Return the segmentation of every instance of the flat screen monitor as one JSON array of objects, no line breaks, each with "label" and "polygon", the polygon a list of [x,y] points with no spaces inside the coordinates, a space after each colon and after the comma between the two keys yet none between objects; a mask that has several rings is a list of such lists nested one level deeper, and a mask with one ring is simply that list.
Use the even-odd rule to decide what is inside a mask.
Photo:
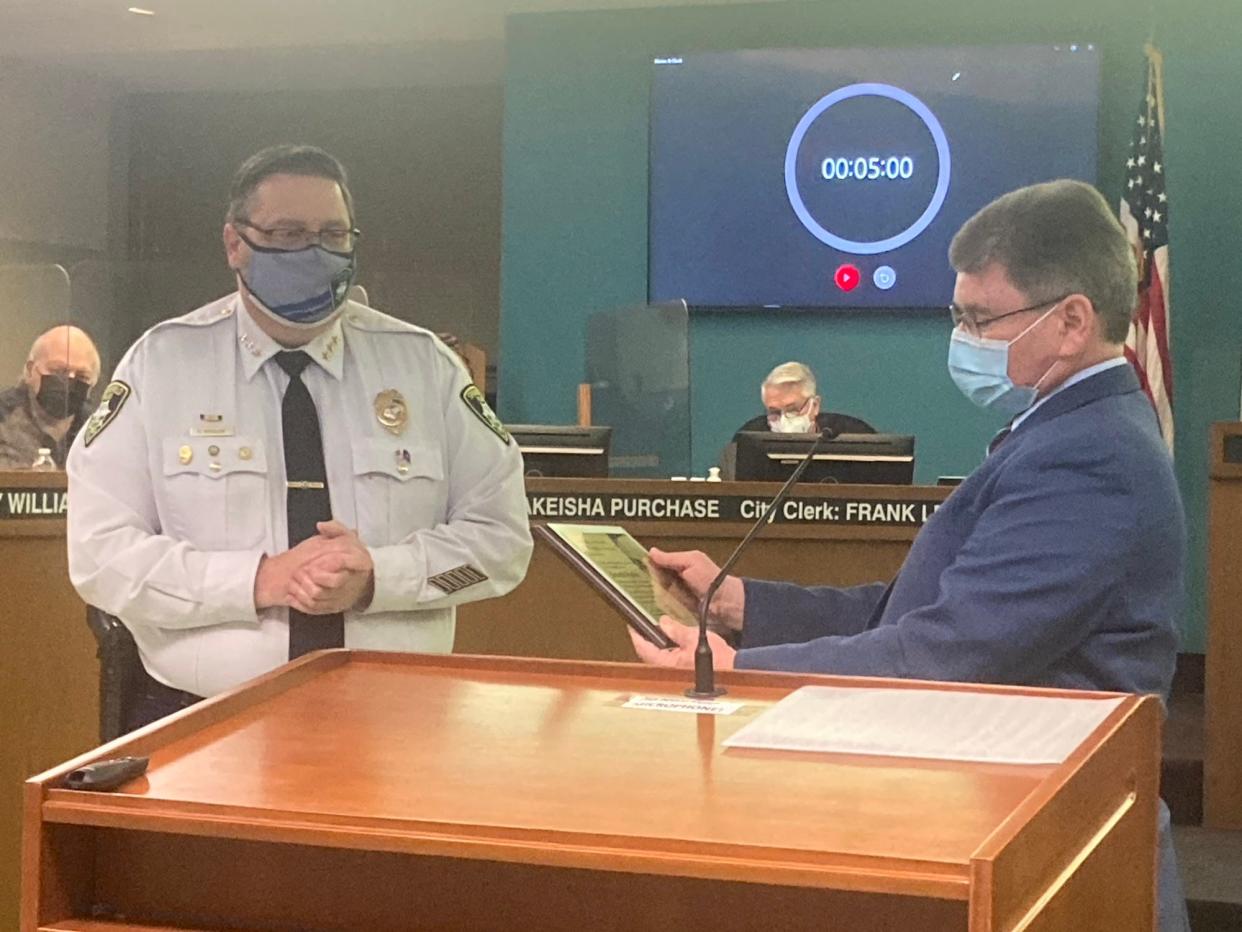
[{"label": "flat screen monitor", "polygon": [[1093,43],[1068,42],[994,46],[693,51],[654,59],[650,99],[649,174],[649,296],[652,301],[681,298],[700,311],[739,308],[943,310],[951,299],[954,277],[946,258],[950,239],[968,217],[1002,193],[1033,183],[1066,177],[1094,183],[1098,171],[1100,51]]},{"label": "flat screen monitor", "polygon": [[[802,483],[819,483],[907,485],[913,482],[915,437],[906,435],[874,434],[841,434],[823,442],[803,474]],[[819,435],[813,434],[784,434],[762,431],[745,431],[737,434],[735,476],[738,481],[785,481],[800,462],[804,460]]]},{"label": "flat screen monitor", "polygon": [[605,426],[586,427],[553,425],[507,424],[507,428],[523,454],[525,475],[540,477],[579,477],[588,478],[607,477],[612,428]]}]

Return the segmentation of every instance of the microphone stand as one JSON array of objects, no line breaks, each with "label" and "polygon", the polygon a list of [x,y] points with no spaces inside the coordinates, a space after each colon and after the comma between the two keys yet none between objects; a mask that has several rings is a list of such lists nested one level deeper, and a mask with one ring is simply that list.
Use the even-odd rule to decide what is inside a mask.
[{"label": "microphone stand", "polygon": [[709,586],[700,604],[698,620],[698,638],[695,651],[695,685],[684,692],[687,697],[697,699],[714,699],[727,693],[727,689],[715,686],[713,657],[709,643],[707,619],[712,598],[752,539],[756,537],[763,527],[774,520],[778,509],[787,498],[791,489],[799,480],[823,442],[835,436],[835,432],[826,427],[818,436],[803,459],[797,466],[770,504],[731,554]]}]

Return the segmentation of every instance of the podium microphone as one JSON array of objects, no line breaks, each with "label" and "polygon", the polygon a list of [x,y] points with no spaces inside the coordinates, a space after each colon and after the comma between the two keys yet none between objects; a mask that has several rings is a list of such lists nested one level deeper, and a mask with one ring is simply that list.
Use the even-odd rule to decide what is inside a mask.
[{"label": "podium microphone", "polygon": [[797,483],[825,440],[831,440],[837,433],[830,428],[824,428],[806,454],[769,505],[728,558],[709,586],[699,606],[698,625],[698,637],[695,653],[695,685],[684,692],[687,697],[698,699],[713,699],[726,694],[726,689],[715,686],[713,658],[708,639],[707,619],[712,598],[752,539],[756,537],[763,527],[774,520],[778,509],[788,496],[791,489]]}]

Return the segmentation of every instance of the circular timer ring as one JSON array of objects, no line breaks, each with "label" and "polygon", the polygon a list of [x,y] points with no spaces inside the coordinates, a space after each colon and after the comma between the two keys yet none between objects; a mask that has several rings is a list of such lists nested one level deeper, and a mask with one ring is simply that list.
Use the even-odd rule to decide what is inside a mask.
[{"label": "circular timer ring", "polygon": [[[951,166],[948,140],[937,118],[923,102],[908,92],[894,86],[877,83],[859,83],[840,88],[823,97],[811,107],[797,124],[786,151],[784,170],[785,185],[790,204],[804,227],[820,241],[842,252],[858,255],[874,255],[896,249],[911,241],[924,231],[936,217],[946,198],[950,184]],[[861,241],[846,239],[827,230],[811,215],[798,189],[796,174],[797,157],[803,141],[812,124],[829,108],[844,100],[868,96],[886,98],[902,104],[918,116],[930,133],[936,146],[939,164],[936,188],[926,208],[910,227],[895,235],[878,241]]]}]

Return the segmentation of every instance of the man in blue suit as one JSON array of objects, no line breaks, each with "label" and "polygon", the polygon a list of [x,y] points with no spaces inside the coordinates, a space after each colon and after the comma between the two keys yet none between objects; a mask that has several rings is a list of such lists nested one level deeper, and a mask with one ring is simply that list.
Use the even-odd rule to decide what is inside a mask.
[{"label": "man in blue suit", "polygon": [[[1124,232],[1098,191],[1080,182],[1058,181],[1022,189],[1001,197],[966,222],[951,244],[950,261],[957,272],[948,370],[961,391],[981,406],[1013,416],[978,469],[949,497],[920,531],[895,581],[849,588],[811,587],[729,577],[712,602],[712,618],[740,635],[739,650],[711,634],[716,667],[1013,684],[1157,694],[1167,699],[1176,657],[1175,615],[1181,599],[1185,532],[1181,501],[1155,415],[1122,351],[1138,286],[1135,261]],[[1168,828],[1168,811],[1161,803],[1160,930],[1188,929]],[[678,573],[692,600],[701,597],[718,568],[702,553],[652,553],[652,561]],[[667,619],[661,623],[679,647],[664,652],[635,637],[638,655],[654,664],[692,668],[696,633]]]}]

